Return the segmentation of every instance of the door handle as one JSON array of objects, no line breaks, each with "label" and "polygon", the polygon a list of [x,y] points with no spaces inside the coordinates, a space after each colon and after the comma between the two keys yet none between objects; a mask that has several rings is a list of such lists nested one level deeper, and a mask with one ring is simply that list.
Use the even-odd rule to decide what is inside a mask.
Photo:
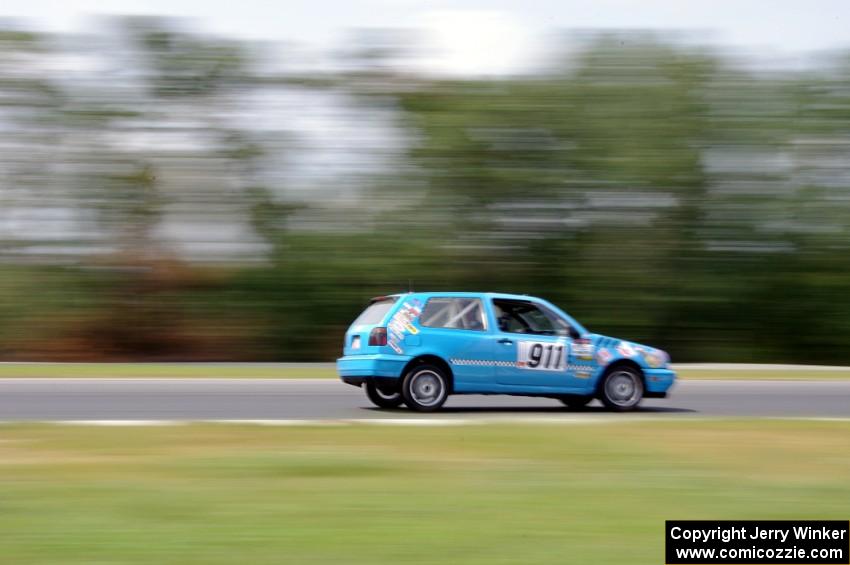
[{"label": "door handle", "polygon": [[498,340],[498,343],[508,345],[513,344],[513,341],[509,339],[505,338],[501,338],[503,339]]}]

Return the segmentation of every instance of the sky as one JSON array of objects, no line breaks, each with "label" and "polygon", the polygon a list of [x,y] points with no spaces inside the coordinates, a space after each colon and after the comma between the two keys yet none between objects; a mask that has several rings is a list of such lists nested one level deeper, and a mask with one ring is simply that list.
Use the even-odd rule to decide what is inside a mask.
[{"label": "sky", "polygon": [[682,30],[697,43],[719,44],[769,58],[796,58],[818,51],[850,46],[850,0],[455,0],[341,0],[334,2],[307,0],[1,0],[0,17],[29,18],[39,27],[51,30],[83,30],[92,25],[91,15],[108,14],[154,14],[192,18],[201,30],[238,37],[267,40],[285,40],[320,49],[340,44],[348,30],[359,28],[420,28],[434,52],[428,64],[441,71],[461,73],[505,73],[521,67],[544,53],[554,31],[565,29],[635,29]]}]

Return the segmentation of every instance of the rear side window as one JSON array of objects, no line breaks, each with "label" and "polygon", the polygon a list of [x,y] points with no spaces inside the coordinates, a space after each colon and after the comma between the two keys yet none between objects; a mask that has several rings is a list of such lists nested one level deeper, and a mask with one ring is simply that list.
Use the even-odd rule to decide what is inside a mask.
[{"label": "rear side window", "polygon": [[352,326],[367,325],[374,325],[381,322],[397,299],[393,297],[388,297],[373,301],[360,315],[353,323]]},{"label": "rear side window", "polygon": [[485,331],[486,327],[484,313],[481,301],[475,298],[464,298],[436,297],[428,300],[420,317],[420,326],[427,327]]}]

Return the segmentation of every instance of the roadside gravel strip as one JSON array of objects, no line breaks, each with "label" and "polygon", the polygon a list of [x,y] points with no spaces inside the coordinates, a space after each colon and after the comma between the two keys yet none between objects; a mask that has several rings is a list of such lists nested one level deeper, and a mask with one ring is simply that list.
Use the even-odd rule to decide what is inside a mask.
[{"label": "roadside gravel strip", "polygon": [[466,420],[536,420],[581,421],[667,418],[676,419],[730,417],[797,418],[850,418],[850,381],[837,380],[815,381],[741,381],[707,380],[683,381],[676,384],[669,398],[646,400],[638,412],[623,415],[606,413],[595,402],[584,412],[567,412],[556,400],[500,396],[452,396],[441,413],[425,416],[405,410],[380,410],[372,407],[361,390],[330,379],[73,379],[0,379],[0,421],[232,421],[308,423],[345,423],[367,421],[424,421],[428,422]]},{"label": "roadside gravel strip", "polygon": [[677,371],[699,370],[722,371],[758,371],[781,372],[846,372],[850,371],[850,367],[821,365],[767,364],[729,363],[682,363],[672,365],[672,368]]}]

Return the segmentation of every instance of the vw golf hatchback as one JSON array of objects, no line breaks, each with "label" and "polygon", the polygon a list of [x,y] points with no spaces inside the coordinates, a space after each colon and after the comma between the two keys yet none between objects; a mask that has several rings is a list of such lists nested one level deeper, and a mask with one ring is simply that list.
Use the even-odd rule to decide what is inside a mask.
[{"label": "vw golf hatchback", "polygon": [[675,378],[667,353],[654,348],[589,332],[569,315],[545,300],[525,295],[459,292],[427,292],[375,297],[350,327],[345,336],[343,356],[336,362],[341,379],[348,384],[364,387],[368,398],[379,407],[398,407],[403,403],[413,410],[425,412],[438,410],[450,394],[502,394],[557,398],[570,408],[581,408],[596,397],[610,410],[623,411],[634,409],[644,397],[665,397]]}]

